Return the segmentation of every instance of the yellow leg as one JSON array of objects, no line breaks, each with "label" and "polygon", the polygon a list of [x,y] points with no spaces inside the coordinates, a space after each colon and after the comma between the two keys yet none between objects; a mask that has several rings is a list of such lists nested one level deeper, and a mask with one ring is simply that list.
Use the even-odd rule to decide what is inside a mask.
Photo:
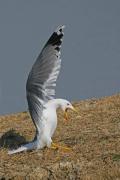
[{"label": "yellow leg", "polygon": [[51,148],[54,149],[61,149],[65,151],[71,151],[72,149],[68,147],[57,145],[59,144],[53,143],[52,144]]}]

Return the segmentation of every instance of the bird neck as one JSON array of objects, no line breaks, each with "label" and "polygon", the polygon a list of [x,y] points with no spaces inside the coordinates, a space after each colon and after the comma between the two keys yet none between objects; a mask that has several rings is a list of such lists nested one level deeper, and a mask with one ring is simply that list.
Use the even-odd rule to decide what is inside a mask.
[{"label": "bird neck", "polygon": [[47,104],[49,107],[49,105],[54,108],[56,109],[61,108],[64,100],[62,99],[51,99],[53,100],[49,100]]}]

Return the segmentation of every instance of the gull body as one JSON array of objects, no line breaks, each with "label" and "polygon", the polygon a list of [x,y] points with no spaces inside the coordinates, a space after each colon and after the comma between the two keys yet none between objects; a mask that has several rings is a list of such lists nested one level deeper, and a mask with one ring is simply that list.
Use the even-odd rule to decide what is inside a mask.
[{"label": "gull body", "polygon": [[36,128],[36,132],[35,137],[32,142],[23,145],[17,149],[15,149],[11,150],[7,153],[12,154],[33,149],[41,149],[45,147],[51,147],[52,141],[52,137],[54,133],[57,126],[57,116],[56,112],[57,108],[61,108],[65,113],[66,116],[66,110],[69,109],[73,109],[73,108],[72,104],[68,101],[64,99],[54,99],[56,82],[58,76],[60,71],[61,66],[60,51],[64,33],[63,32],[64,26],[59,26],[54,32],[49,39],[45,45],[33,66],[29,74],[26,85],[26,92],[28,104],[29,111],[34,124]]},{"label": "gull body", "polygon": [[[56,129],[57,125],[57,114],[56,110],[59,108],[61,108],[64,112],[67,109],[74,109],[71,103],[68,101],[64,99],[52,99],[54,100],[49,100],[44,106],[44,108],[43,113],[41,119],[42,117],[42,123],[40,120],[40,123],[42,124],[38,125],[38,131],[37,129],[36,135],[33,141],[18,148],[19,149],[11,150],[10,149],[9,154],[13,154],[24,151],[35,149],[44,149],[42,148],[46,147],[50,148],[52,143],[52,137]],[[40,125],[41,128],[39,128]]]},{"label": "gull body", "polygon": [[57,114],[56,112],[57,108],[62,108],[64,110],[67,108],[73,109],[72,105],[71,104],[71,103],[66,100],[62,99],[52,99],[54,100],[50,100],[47,104],[46,102],[45,109],[43,111],[43,116],[42,118],[44,119],[42,123],[43,129],[42,127],[42,131],[39,131],[39,134],[37,138],[38,145],[37,148],[41,148],[46,147],[44,146],[50,147],[52,142],[52,137],[56,129],[57,125]]}]

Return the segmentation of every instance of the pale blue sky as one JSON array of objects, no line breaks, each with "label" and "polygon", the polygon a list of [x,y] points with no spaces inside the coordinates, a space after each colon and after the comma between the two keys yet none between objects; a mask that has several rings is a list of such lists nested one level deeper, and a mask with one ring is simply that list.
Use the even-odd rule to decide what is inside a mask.
[{"label": "pale blue sky", "polygon": [[27,76],[37,56],[53,31],[58,25],[62,24],[66,25],[64,40],[62,48],[62,69],[57,83],[56,94],[57,97],[66,98],[69,100],[79,100],[96,97],[107,96],[120,92],[120,0],[62,0],[58,1],[54,0],[49,1],[47,0],[1,0],[0,3],[0,114],[3,114],[27,110],[26,94],[25,87]]}]

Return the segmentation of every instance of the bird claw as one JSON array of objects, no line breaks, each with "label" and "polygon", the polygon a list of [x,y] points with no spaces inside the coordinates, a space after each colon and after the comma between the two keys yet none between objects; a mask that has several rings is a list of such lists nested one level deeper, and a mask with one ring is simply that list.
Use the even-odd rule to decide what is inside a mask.
[{"label": "bird claw", "polygon": [[72,149],[68,147],[57,145],[59,144],[53,143],[52,144],[51,148],[56,150],[57,149],[62,149],[64,151],[68,151],[66,152],[71,151],[72,151]]}]

